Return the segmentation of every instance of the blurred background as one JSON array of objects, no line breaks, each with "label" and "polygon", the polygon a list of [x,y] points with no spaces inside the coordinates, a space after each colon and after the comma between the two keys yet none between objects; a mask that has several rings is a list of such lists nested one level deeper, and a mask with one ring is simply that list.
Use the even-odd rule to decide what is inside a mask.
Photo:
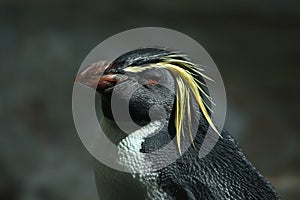
[{"label": "blurred background", "polygon": [[236,137],[248,158],[264,176],[268,178],[279,192],[282,198],[290,200],[300,198],[300,188],[299,112],[300,88],[299,72],[300,32],[300,0],[289,1],[285,0],[263,1],[256,0],[242,1],[226,0],[198,1],[194,0],[184,1],[180,0],[166,1],[161,0],[93,1],[66,0],[52,1],[26,0],[28,1],[0,0],[0,93],[0,116],[1,120],[0,133],[0,199],[7,200],[96,200],[97,196],[92,169],[92,158],[83,146],[76,132],[72,117],[71,98],[74,77],[81,63],[90,50],[109,36],[128,29],[147,26],[156,26],[170,28],[184,33],[197,40],[210,54],[219,68],[227,90],[228,108],[226,127]]}]

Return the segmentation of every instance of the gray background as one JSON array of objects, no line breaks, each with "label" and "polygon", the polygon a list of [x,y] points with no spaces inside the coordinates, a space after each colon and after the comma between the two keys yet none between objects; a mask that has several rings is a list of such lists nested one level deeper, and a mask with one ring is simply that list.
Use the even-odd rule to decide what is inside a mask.
[{"label": "gray background", "polygon": [[74,0],[48,1],[29,0],[25,2],[1,0],[0,5],[0,78],[0,115],[1,119],[0,134],[0,199],[32,199],[61,200],[97,199],[92,169],[91,157],[84,148],[77,134],[72,120],[71,99],[74,76],[82,61],[92,48],[111,35],[128,29],[143,26],[160,26],[180,31],[196,39],[210,54],[218,66],[223,78],[227,92],[228,104],[228,114],[225,125],[238,140],[247,156],[264,175],[269,179],[282,195],[283,199],[297,199],[300,195],[300,161],[298,116],[299,106],[299,66],[300,5],[299,1],[276,0],[271,2],[255,0],[249,1],[214,1],[206,2],[193,0],[187,1],[178,0],[168,1],[155,0],[137,1],[78,1]]}]

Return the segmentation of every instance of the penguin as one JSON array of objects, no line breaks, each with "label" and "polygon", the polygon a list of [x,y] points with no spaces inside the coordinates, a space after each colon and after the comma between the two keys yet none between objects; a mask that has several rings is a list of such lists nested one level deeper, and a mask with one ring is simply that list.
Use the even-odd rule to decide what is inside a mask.
[{"label": "penguin", "polygon": [[[205,79],[210,79],[184,54],[180,52],[162,48],[140,48],[128,52],[120,56],[111,62],[100,61],[89,66],[77,76],[76,81],[95,89],[100,96],[102,115],[100,121],[100,125],[108,138],[120,149],[118,162],[123,166],[133,171],[128,173],[111,168],[95,160],[95,176],[99,199],[110,200],[148,199],[155,200],[202,200],[237,199],[279,199],[279,195],[268,181],[262,176],[245,156],[235,139],[225,130],[219,130],[212,120],[210,107],[213,103],[206,88]],[[204,157],[198,157],[206,137],[216,142],[211,151]],[[157,162],[170,160],[171,155],[177,155],[175,160],[160,168],[153,168]],[[146,155],[159,151],[164,148],[164,153],[159,154],[161,160],[147,159]],[[112,98],[117,101],[119,111],[117,120],[112,107]],[[127,132],[120,126],[120,120],[123,125],[133,123],[137,125]],[[133,169],[143,167],[149,170],[146,172],[137,172]],[[129,110],[129,116],[122,115],[123,109]],[[213,129],[216,134],[206,134],[209,128]]]}]

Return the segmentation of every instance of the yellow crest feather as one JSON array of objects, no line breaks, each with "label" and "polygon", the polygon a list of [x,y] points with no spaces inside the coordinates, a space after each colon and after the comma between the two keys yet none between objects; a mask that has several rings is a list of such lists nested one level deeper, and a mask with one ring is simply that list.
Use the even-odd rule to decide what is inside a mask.
[{"label": "yellow crest feather", "polygon": [[[192,76],[197,75],[208,80],[213,81],[211,78],[202,73],[204,70],[195,66],[195,64],[189,61],[178,59],[176,59],[177,55],[170,55],[165,57],[162,62],[157,63],[149,64],[145,66],[130,66],[124,69],[124,70],[128,72],[137,73],[153,68],[164,68],[169,70],[173,75],[175,79],[176,91],[176,108],[175,117],[176,139],[177,143],[179,152],[181,155],[180,140],[181,142],[182,127],[185,113],[187,113],[188,121],[188,128],[191,141],[194,147],[193,135],[191,129],[191,117],[190,96],[192,93],[195,98],[198,105],[206,120],[215,132],[221,136],[212,121],[207,109],[212,112],[211,108],[206,104],[201,95],[202,94],[210,101],[212,105],[215,105],[211,98],[203,89],[200,85],[206,85]],[[179,66],[179,65],[183,65],[191,71],[189,71]]]}]

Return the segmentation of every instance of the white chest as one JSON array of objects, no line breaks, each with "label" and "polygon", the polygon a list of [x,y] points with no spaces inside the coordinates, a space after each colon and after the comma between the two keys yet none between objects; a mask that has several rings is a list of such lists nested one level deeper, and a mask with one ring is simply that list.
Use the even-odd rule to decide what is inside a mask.
[{"label": "white chest", "polygon": [[[97,185],[100,199],[111,199],[111,197],[125,199],[123,200],[130,199],[136,195],[142,196],[146,199],[159,200],[169,199],[167,194],[160,188],[157,182],[158,173],[154,172],[150,172],[152,164],[149,160],[145,159],[145,155],[139,151],[146,137],[153,134],[161,129],[164,123],[160,121],[155,121],[135,131],[120,141],[117,146],[118,150],[118,164],[132,173],[120,172],[103,165],[99,165],[96,172]],[[118,129],[114,129],[112,126],[111,121],[101,122],[101,127],[106,130],[106,134],[120,134]],[[110,135],[118,139],[118,135]],[[148,171],[147,174],[143,172]]]}]

